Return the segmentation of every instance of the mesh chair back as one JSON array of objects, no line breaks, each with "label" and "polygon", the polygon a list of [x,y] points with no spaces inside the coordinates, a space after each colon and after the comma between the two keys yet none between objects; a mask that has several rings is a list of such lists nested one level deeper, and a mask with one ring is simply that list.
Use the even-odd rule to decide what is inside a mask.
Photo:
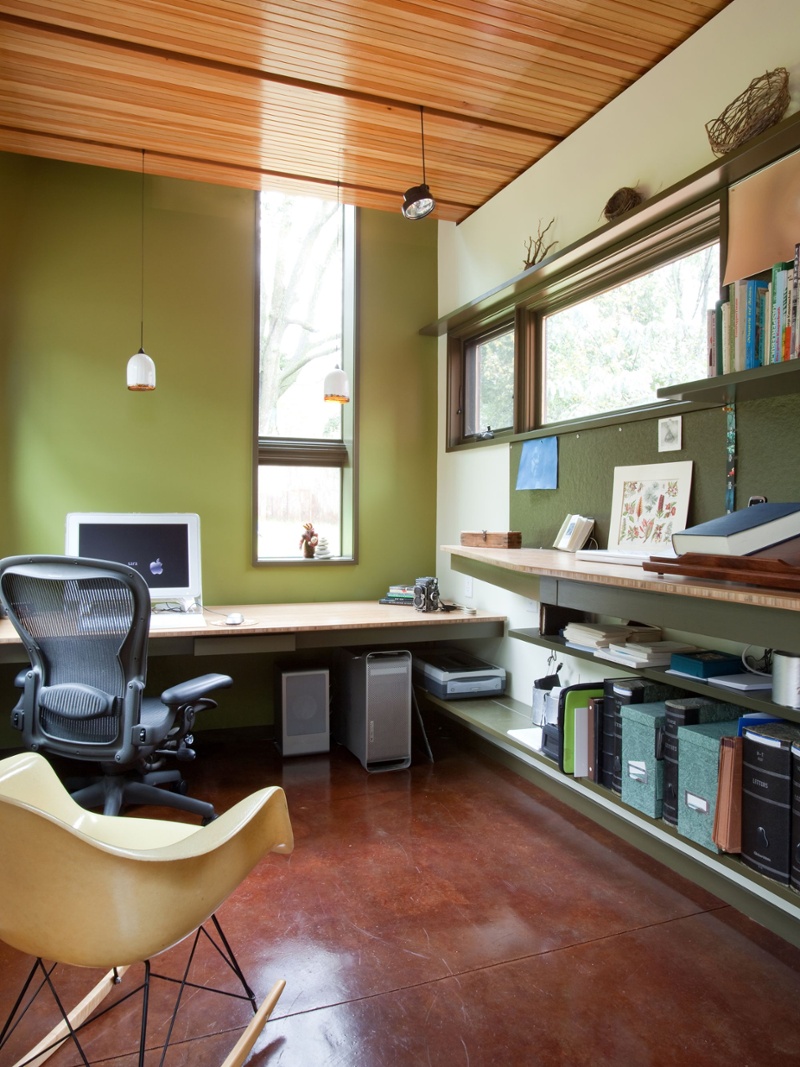
[{"label": "mesh chair back", "polygon": [[131,568],[100,561],[47,557],[17,557],[0,562],[0,596],[29,654],[32,669],[25,681],[23,733],[27,744],[94,759],[103,753],[113,759],[138,716],[144,682],[149,611],[149,592],[143,578]]}]

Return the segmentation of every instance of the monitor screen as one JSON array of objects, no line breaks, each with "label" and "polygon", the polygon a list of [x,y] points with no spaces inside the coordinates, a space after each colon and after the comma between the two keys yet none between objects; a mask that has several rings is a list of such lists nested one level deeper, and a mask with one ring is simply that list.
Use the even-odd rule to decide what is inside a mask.
[{"label": "monitor screen", "polygon": [[67,516],[65,550],[67,555],[118,562],[136,569],[148,583],[152,600],[179,600],[192,597],[199,601],[202,595],[201,578],[199,518],[196,514],[98,513],[72,513]]}]

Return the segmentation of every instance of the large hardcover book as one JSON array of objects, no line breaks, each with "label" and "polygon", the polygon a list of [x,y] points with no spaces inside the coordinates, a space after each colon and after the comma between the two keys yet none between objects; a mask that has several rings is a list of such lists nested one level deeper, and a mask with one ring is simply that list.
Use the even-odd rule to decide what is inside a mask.
[{"label": "large hardcover book", "polygon": [[614,729],[613,768],[611,787],[614,792],[622,794],[622,721],[620,709],[624,705],[656,702],[681,695],[683,691],[679,687],[669,684],[654,682],[641,677],[631,677],[623,679],[614,679],[611,687],[612,697],[612,709]]},{"label": "large hardcover book", "polygon": [[673,534],[672,540],[675,551],[680,555],[690,552],[734,556],[747,555],[789,539],[800,536],[800,503],[761,503],[731,512],[723,516]]},{"label": "large hardcover book", "polygon": [[742,860],[747,866],[785,885],[790,883],[791,850],[792,744],[800,743],[800,727],[784,722],[744,728],[742,799]]},{"label": "large hardcover book", "polygon": [[734,720],[732,731],[735,735],[738,731],[738,720],[741,710],[737,705],[713,701],[703,697],[693,696],[683,696],[669,699],[665,702],[663,816],[664,821],[674,825],[678,824],[678,805],[680,773],[679,768],[679,728],[711,722]]}]

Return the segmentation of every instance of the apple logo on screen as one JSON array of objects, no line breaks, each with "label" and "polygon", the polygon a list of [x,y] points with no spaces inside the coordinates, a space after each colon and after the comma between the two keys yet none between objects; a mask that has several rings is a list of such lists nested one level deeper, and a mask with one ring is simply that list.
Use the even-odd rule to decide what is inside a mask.
[{"label": "apple logo on screen", "polygon": [[156,560],[150,563],[150,570],[153,575],[157,576],[163,574],[163,565],[159,557]]}]

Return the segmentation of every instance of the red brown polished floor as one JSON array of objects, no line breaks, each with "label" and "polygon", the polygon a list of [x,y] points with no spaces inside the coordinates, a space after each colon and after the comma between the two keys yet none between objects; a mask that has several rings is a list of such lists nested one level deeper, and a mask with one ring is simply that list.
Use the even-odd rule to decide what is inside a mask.
[{"label": "red brown polished floor", "polygon": [[[248,1062],[248,1067],[537,1067],[578,1065],[766,1067],[800,1062],[800,952],[713,897],[612,836],[466,745],[456,726],[430,723],[435,763],[418,753],[410,770],[369,776],[346,750],[282,761],[268,740],[199,738],[197,761],[188,768],[192,794],[212,799],[220,811],[264,783],[284,785],[297,841],[292,857],[269,856],[220,911],[220,919],[259,998],[282,976],[287,987]],[[167,1067],[218,1067],[249,1017],[247,1006],[194,993],[167,1059]],[[133,1007],[125,1004],[86,1042],[90,1061],[110,1067],[135,1067]],[[30,961],[0,944],[0,1015],[5,1016]],[[68,989],[73,1003],[97,981],[94,974],[73,971]],[[163,994],[156,995],[151,1042],[163,1041]],[[187,951],[182,945],[159,959],[159,970],[176,969]],[[66,1046],[49,1061],[55,1067],[81,1063]],[[160,1059],[154,1047],[147,1065]]]}]

